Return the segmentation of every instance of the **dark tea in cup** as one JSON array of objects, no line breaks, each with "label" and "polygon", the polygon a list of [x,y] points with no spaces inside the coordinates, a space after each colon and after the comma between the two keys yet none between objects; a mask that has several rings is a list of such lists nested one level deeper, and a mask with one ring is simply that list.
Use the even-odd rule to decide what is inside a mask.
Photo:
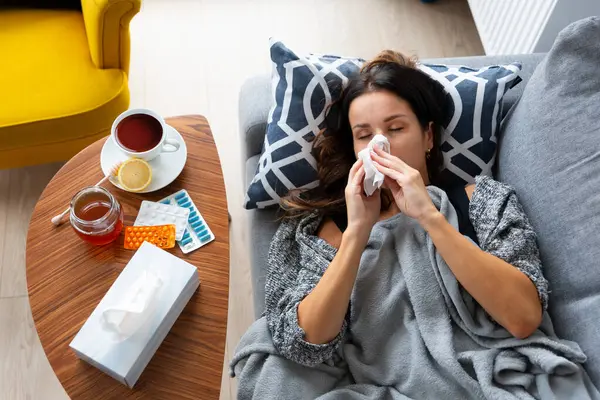
[{"label": "dark tea in cup", "polygon": [[140,113],[127,116],[119,122],[116,128],[116,137],[119,144],[127,150],[140,153],[148,151],[154,148],[161,143],[163,136],[163,128],[161,122],[152,116],[147,114]]},{"label": "dark tea in cup", "polygon": [[181,145],[178,138],[169,137],[169,134],[173,135],[173,129],[167,125],[161,116],[152,110],[146,109],[131,109],[124,112],[116,118],[111,127],[111,139],[122,153],[127,157],[132,157],[139,158],[150,161],[157,157],[162,153],[170,153],[177,152]]}]

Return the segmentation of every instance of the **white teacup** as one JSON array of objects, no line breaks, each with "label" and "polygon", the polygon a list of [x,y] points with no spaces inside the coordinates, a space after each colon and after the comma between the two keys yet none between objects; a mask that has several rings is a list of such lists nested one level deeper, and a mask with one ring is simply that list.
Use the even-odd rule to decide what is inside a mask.
[{"label": "white teacup", "polygon": [[[152,110],[146,109],[131,109],[124,112],[117,117],[113,123],[111,129],[111,138],[120,150],[129,157],[134,157],[143,159],[149,161],[155,158],[162,152],[176,152],[180,146],[179,140],[167,138],[167,126],[163,118]],[[135,116],[137,115],[141,116],[137,124],[133,124],[131,119],[120,125],[127,117]],[[144,145],[138,149],[135,148],[137,144]],[[147,118],[143,119],[144,115],[152,118],[156,121]]]}]

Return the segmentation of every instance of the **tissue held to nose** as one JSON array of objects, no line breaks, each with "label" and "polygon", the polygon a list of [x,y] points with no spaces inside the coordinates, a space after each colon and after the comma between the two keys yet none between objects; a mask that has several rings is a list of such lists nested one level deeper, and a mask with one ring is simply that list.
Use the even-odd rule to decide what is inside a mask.
[{"label": "tissue held to nose", "polygon": [[371,150],[375,147],[377,147],[388,153],[390,152],[390,145],[388,139],[384,136],[377,133],[369,143],[367,147],[359,152],[358,156],[363,162],[363,167],[365,171],[365,176],[363,185],[366,196],[371,196],[375,191],[382,186],[384,179],[384,175],[376,169],[371,158]]}]

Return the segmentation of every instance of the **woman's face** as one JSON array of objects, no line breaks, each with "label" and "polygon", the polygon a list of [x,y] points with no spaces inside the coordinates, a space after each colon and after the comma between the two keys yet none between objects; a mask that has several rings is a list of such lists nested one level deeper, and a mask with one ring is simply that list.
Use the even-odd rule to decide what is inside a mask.
[{"label": "woman's face", "polygon": [[390,141],[390,153],[399,158],[413,168],[420,172],[423,178],[427,183],[426,151],[433,147],[433,134],[430,126],[424,131],[408,102],[388,91],[383,90],[362,94],[351,102],[349,110],[349,120],[352,131],[355,155],[367,146],[371,139],[377,134],[382,134]]}]

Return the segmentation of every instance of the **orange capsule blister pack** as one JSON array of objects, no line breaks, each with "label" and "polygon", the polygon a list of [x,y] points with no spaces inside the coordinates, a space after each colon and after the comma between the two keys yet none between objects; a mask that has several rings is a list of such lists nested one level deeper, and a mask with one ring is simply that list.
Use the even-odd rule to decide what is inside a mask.
[{"label": "orange capsule blister pack", "polygon": [[134,250],[138,249],[144,241],[151,243],[162,249],[174,248],[175,244],[176,232],[175,225],[169,225],[147,226],[129,226],[125,227],[124,247],[127,249]]}]

